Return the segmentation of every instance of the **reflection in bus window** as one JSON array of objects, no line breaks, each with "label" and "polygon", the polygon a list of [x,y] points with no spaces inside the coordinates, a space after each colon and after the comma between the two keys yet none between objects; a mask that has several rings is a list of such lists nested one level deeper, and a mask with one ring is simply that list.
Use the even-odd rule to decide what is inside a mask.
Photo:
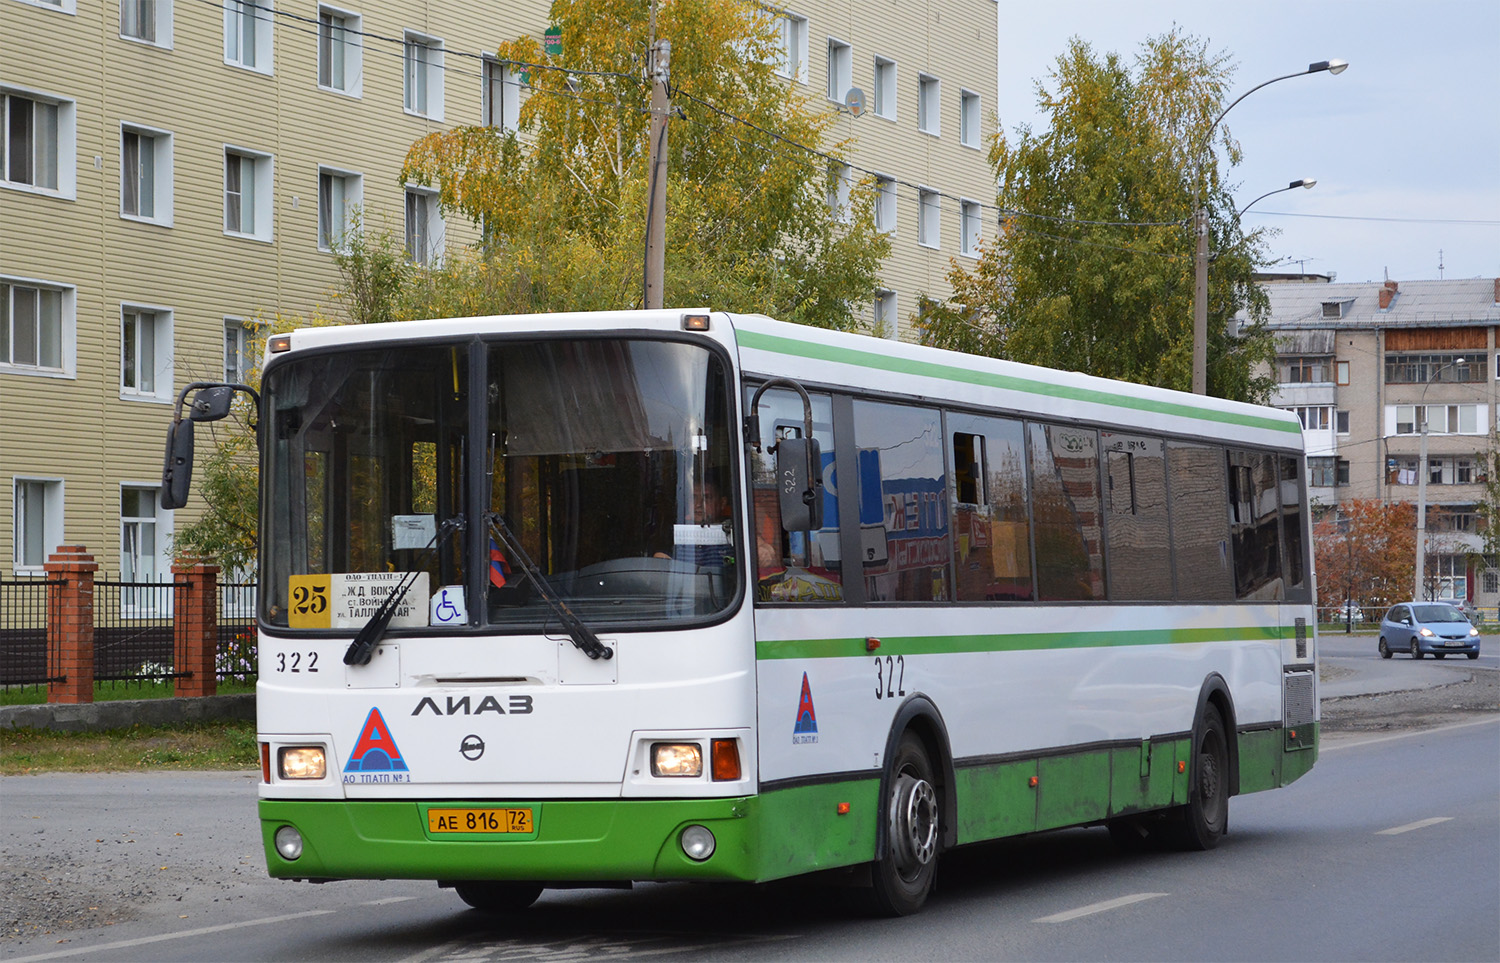
[{"label": "reflection in bus window", "polygon": [[855,441],[859,456],[860,532],[867,597],[871,601],[934,602],[951,598],[949,518],[940,415],[936,410],[856,400],[854,407]]},{"label": "reflection in bus window", "polygon": [[1033,499],[1038,596],[1042,601],[1103,600],[1105,593],[1097,433],[1091,429],[1028,423],[1028,446]]},{"label": "reflection in bus window", "polygon": [[955,413],[947,417],[954,459],[953,536],[956,598],[961,601],[1022,601],[1034,599],[1022,422]]},{"label": "reflection in bus window", "polygon": [[1285,597],[1280,567],[1278,466],[1275,457],[1267,453],[1232,450],[1228,454],[1230,490],[1231,525],[1236,594],[1241,599],[1275,600]]},{"label": "reflection in bus window", "polygon": [[1222,601],[1233,597],[1229,557],[1229,537],[1226,508],[1228,497],[1226,487],[1224,454],[1221,448],[1172,442],[1168,447],[1169,488],[1172,501],[1172,543],[1179,601]]},{"label": "reflection in bus window", "polygon": [[[756,600],[762,602],[829,603],[843,600],[840,564],[839,518],[835,486],[832,482],[834,447],[830,398],[826,395],[811,395],[814,437],[820,445],[824,486],[822,528],[815,532],[786,532],[782,529],[773,453],[766,450],[774,438],[801,437],[804,430],[804,411],[799,395],[787,389],[770,389],[761,396],[759,413],[764,442],[760,451],[751,450],[751,475],[757,567]],[[753,394],[753,386],[745,391],[747,406]]]},{"label": "reflection in bus window", "polygon": [[1289,456],[1280,456],[1280,485],[1283,541],[1287,589],[1305,588],[1304,540],[1299,510],[1301,502],[1301,459]]},{"label": "reflection in bus window", "polygon": [[1157,438],[1101,432],[1101,442],[1106,458],[1106,479],[1109,507],[1106,530],[1110,598],[1116,600],[1169,600],[1173,597],[1164,442]]}]

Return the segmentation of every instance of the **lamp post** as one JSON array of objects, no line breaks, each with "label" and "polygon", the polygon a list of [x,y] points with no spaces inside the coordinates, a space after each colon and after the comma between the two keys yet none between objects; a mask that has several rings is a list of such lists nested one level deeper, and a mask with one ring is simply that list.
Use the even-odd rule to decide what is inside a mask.
[{"label": "lamp post", "polygon": [[1414,578],[1414,601],[1422,601],[1425,571],[1425,534],[1426,500],[1425,496],[1428,468],[1428,425],[1425,398],[1427,391],[1444,369],[1466,363],[1466,358],[1459,357],[1436,368],[1426,380],[1420,398],[1418,409],[1420,416],[1420,431],[1416,544],[1416,568]]},{"label": "lamp post", "polygon": [[1311,178],[1305,178],[1290,182],[1288,186],[1267,192],[1259,196],[1240,209],[1236,215],[1236,220],[1240,219],[1252,206],[1265,198],[1275,194],[1301,188],[1309,190],[1315,186],[1317,181]]},{"label": "lamp post", "polygon": [[1255,91],[1278,81],[1325,71],[1336,76],[1347,68],[1348,64],[1341,59],[1311,63],[1306,70],[1273,78],[1259,84],[1242,94],[1221,111],[1205,132],[1202,146],[1198,154],[1198,167],[1195,175],[1194,224],[1196,239],[1194,293],[1192,392],[1206,395],[1207,315],[1208,244],[1208,213],[1204,206],[1202,177],[1205,157],[1211,146],[1213,131],[1231,109]]}]

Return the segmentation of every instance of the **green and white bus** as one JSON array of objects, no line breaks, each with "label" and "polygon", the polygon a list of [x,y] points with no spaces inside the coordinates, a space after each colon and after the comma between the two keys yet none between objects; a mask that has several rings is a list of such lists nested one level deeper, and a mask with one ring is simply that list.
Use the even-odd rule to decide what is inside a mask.
[{"label": "green and white bus", "polygon": [[[854,887],[878,913],[908,914],[925,903],[942,852],[970,843],[1070,826],[1105,824],[1120,842],[1211,848],[1228,829],[1228,797],[1286,785],[1312,768],[1318,748],[1316,645],[1302,436],[1297,418],[1282,411],[740,315],[694,310],[446,319],[300,330],[271,339],[258,403],[261,461],[258,727],[262,761],[259,810],[269,874],[287,879],[430,878],[486,911],[520,911],[548,887],[621,886],[636,881],[766,881],[809,874]],[[238,385],[189,386],[199,392],[169,437],[164,503],[181,505],[191,469],[192,421],[222,417]]]}]

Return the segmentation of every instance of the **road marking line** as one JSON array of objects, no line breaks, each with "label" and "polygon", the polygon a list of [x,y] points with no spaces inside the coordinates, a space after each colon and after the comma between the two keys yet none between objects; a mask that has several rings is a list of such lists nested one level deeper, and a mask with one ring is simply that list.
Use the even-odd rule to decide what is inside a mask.
[{"label": "road marking line", "polygon": [[389,905],[417,899],[417,897],[411,896],[397,896],[368,901],[361,904],[368,906],[378,906]]},{"label": "road marking line", "polygon": [[1400,826],[1378,831],[1376,835],[1396,835],[1451,821],[1454,817],[1434,817]]},{"label": "road marking line", "polygon": [[30,963],[87,953],[94,953],[126,948],[267,924],[332,914],[334,910],[316,910],[200,928],[173,933],[120,941],[104,944],[84,945],[37,955],[10,959],[10,963]]},{"label": "road marking line", "polygon": [[1111,910],[1143,901],[1169,895],[1165,893],[1139,893],[1093,904],[1067,911],[1039,918],[1032,922],[1045,923],[1064,922],[1090,915]]},{"label": "road marking line", "polygon": [[1493,724],[1500,721],[1500,716],[1488,716],[1481,719],[1426,729],[1413,730],[1396,734],[1379,736],[1362,739],[1355,739],[1333,743],[1320,742],[1319,754],[1350,748],[1368,746],[1397,740],[1446,732],[1477,726]]}]

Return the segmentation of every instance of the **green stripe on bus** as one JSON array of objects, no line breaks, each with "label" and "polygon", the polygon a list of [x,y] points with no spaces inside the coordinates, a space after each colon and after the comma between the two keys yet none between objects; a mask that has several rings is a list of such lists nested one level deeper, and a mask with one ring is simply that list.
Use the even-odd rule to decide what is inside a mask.
[{"label": "green stripe on bus", "polygon": [[[1048,650],[1101,647],[1183,644],[1220,641],[1279,641],[1285,633],[1276,625],[1226,628],[1180,628],[1113,631],[1077,631],[1004,635],[977,635],[880,637],[879,652],[883,655],[913,655]],[[757,640],[757,660],[859,657],[869,655],[865,638],[771,640]]]},{"label": "green stripe on bus", "polygon": [[1178,402],[1128,397],[1097,389],[1058,385],[1031,379],[985,372],[933,362],[888,357],[876,353],[807,342],[750,331],[740,331],[736,334],[741,345],[754,349],[824,361],[838,362],[899,373],[967,383],[985,387],[1015,390],[1067,400],[1096,403],[1175,416],[1296,434],[1301,432],[1300,424],[1260,416],[1212,410]]}]

